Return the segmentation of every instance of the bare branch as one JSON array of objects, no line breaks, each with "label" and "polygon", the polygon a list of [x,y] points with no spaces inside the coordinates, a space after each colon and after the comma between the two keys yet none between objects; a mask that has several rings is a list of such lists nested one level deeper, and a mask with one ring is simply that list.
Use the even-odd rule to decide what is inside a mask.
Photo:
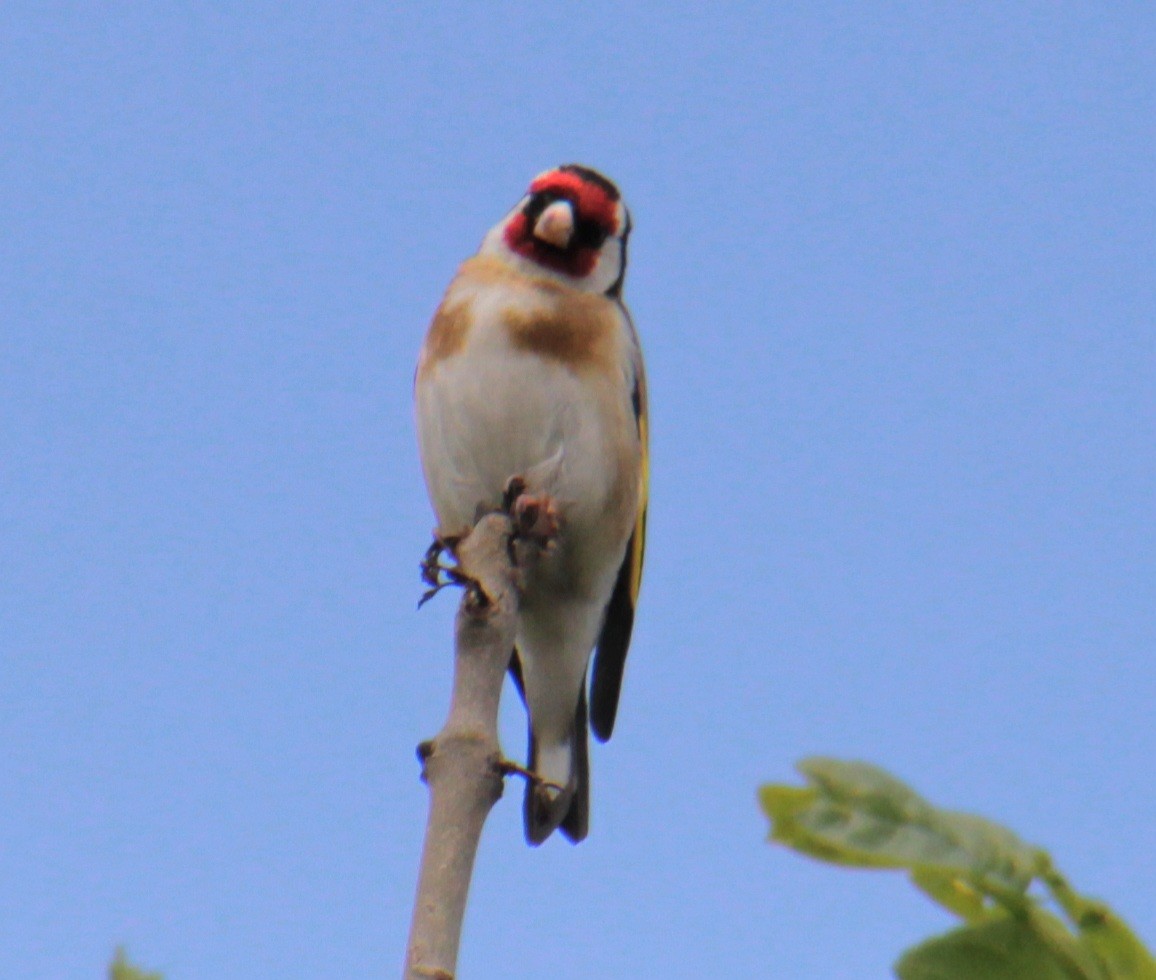
[{"label": "bare branch", "polygon": [[454,980],[463,918],[476,852],[486,817],[502,793],[504,772],[497,729],[498,708],[504,677],[513,649],[518,596],[511,541],[514,526],[505,514],[492,514],[484,517],[467,537],[456,546],[458,582],[465,587],[455,624],[455,667],[452,699],[448,719],[438,736],[418,748],[431,798],[404,975],[407,980]]}]

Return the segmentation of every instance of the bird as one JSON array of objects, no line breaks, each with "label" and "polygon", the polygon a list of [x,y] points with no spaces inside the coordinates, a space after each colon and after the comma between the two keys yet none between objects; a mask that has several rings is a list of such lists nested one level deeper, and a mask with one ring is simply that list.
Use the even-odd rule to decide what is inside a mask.
[{"label": "bird", "polygon": [[435,312],[421,348],[415,378],[415,412],[423,473],[437,521],[435,540],[451,541],[467,533],[481,515],[503,508],[513,488],[547,519],[551,540],[524,569],[510,672],[528,714],[527,780],[523,809],[525,836],[530,845],[542,844],[557,829],[574,844],[588,836],[590,806],[588,728],[603,743],[613,732],[639,592],[645,544],[649,468],[647,390],[640,342],[623,297],[631,216],[616,185],[596,169],[568,163],[538,174],[517,204],[484,237],[477,253],[460,266]]}]

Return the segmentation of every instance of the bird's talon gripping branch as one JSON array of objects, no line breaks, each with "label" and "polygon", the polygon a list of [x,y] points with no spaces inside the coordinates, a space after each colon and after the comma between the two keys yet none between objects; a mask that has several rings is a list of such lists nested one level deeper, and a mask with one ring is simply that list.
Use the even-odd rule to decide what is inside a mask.
[{"label": "bird's talon gripping branch", "polygon": [[521,536],[533,541],[542,547],[548,547],[557,535],[559,528],[558,514],[552,499],[546,495],[521,494],[514,503],[513,516],[517,533]]},{"label": "bird's talon gripping branch", "polygon": [[497,761],[498,772],[504,776],[516,775],[522,777],[530,784],[536,787],[542,787],[560,792],[564,790],[563,786],[547,780],[537,773],[510,759],[503,758]]},{"label": "bird's talon gripping branch", "polygon": [[445,549],[445,545],[435,532],[435,536],[424,556],[420,564],[422,582],[434,589],[439,585],[441,571],[443,567],[440,563],[440,557]]},{"label": "bird's talon gripping branch", "polygon": [[444,536],[435,531],[433,541],[427,550],[420,565],[422,581],[429,587],[423,594],[418,604],[419,609],[445,587],[452,585],[457,585],[468,589],[471,595],[471,606],[476,609],[485,608],[489,603],[489,598],[476,580],[462,572],[455,566],[442,563],[441,556],[447,552],[452,556],[461,539],[456,536]]},{"label": "bird's talon gripping branch", "polygon": [[466,589],[465,604],[467,609],[472,613],[477,613],[487,609],[492,605],[492,600],[478,581],[468,576],[459,573],[457,577],[457,584],[461,585]]},{"label": "bird's talon gripping branch", "polygon": [[525,493],[527,486],[525,479],[519,476],[513,476],[507,482],[504,489],[501,508],[502,512],[512,515],[516,501]]},{"label": "bird's talon gripping branch", "polygon": [[525,479],[517,475],[508,480],[504,489],[501,511],[509,515],[514,525],[514,539],[529,540],[543,549],[550,548],[558,534],[559,526],[558,513],[552,498],[546,494],[530,494]]}]

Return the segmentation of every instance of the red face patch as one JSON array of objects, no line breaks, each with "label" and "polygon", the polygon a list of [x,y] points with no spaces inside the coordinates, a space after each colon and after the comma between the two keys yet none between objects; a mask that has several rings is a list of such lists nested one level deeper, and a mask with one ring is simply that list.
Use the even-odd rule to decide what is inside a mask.
[{"label": "red face patch", "polygon": [[594,221],[607,230],[609,234],[617,234],[616,202],[603,188],[573,173],[561,170],[556,170],[545,173],[530,184],[530,194],[552,191],[572,201],[576,206],[579,218]]},{"label": "red face patch", "polygon": [[[601,186],[565,169],[558,169],[547,172],[532,182],[529,195],[550,194],[570,202],[574,209],[576,222],[580,225],[595,226],[603,232],[598,241],[618,231],[617,200]],[[523,211],[515,215],[505,228],[504,237],[506,244],[515,252],[543,266],[576,278],[583,278],[593,271],[598,261],[599,247],[590,247],[579,243],[566,250],[557,249],[534,237],[527,214]]]}]

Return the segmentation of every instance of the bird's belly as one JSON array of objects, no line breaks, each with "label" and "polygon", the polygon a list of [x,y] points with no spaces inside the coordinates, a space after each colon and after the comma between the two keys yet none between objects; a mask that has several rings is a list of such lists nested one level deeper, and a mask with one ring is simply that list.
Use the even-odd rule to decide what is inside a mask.
[{"label": "bird's belly", "polygon": [[601,521],[615,489],[617,464],[610,434],[616,421],[614,399],[597,385],[561,364],[509,349],[502,351],[469,351],[441,363],[431,375],[419,381],[417,396],[419,438],[426,477],[442,533],[458,533],[472,526],[481,512],[498,507],[509,478],[523,476],[532,492],[549,494],[563,521],[571,528]]}]

